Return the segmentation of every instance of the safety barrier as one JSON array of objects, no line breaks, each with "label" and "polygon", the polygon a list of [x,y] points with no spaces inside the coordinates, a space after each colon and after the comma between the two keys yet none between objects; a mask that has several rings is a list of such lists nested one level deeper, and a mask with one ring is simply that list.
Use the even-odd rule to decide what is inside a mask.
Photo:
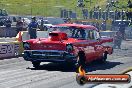
[{"label": "safety barrier", "polygon": [[20,48],[20,44],[18,42],[14,43],[16,42],[12,43],[14,42],[10,43],[12,42],[8,43],[10,42],[1,42],[0,45],[0,58],[8,57],[12,57],[18,55],[22,54],[21,53]]},{"label": "safety barrier", "polygon": [[12,41],[14,42],[10,42],[10,44],[14,44],[14,50],[15,56],[23,55],[22,54],[24,49],[23,48],[23,43],[18,41]]},{"label": "safety barrier", "polygon": [[[29,35],[27,31],[23,31],[19,32],[15,39],[11,39],[15,41],[4,42],[0,42],[0,58],[3,58],[17,56],[22,55],[22,53],[24,49],[23,50],[23,45],[22,41],[28,40],[29,39]],[[37,32],[37,38],[44,38],[48,37],[48,31],[41,31]]]}]

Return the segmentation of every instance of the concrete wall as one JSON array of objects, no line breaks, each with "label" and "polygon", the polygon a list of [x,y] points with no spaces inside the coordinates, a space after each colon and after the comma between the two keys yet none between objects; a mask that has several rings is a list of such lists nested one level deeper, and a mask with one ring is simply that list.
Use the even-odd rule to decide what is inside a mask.
[{"label": "concrete wall", "polygon": [[0,58],[12,57],[18,55],[22,54],[22,51],[21,46],[19,42],[0,42]]}]

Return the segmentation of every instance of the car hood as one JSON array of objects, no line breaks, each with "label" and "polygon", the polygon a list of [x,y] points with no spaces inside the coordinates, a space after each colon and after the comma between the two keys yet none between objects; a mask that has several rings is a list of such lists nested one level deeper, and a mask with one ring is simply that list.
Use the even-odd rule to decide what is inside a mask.
[{"label": "car hood", "polygon": [[79,40],[72,38],[68,38],[67,40],[53,41],[48,38],[38,38],[40,39],[35,39],[27,40],[26,42],[30,43],[30,49],[33,50],[66,50],[66,44],[71,44],[77,42],[81,42]]}]

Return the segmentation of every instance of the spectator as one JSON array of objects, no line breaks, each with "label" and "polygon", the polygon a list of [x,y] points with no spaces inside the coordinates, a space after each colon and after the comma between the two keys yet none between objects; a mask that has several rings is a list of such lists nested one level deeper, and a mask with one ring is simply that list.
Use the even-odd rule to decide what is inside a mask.
[{"label": "spectator", "polygon": [[39,27],[40,31],[44,31],[44,25],[45,23],[43,18],[40,18],[40,20]]},{"label": "spectator", "polygon": [[43,30],[46,31],[48,31],[48,27],[47,26],[43,26]]},{"label": "spectator", "polygon": [[106,31],[106,21],[104,20],[101,24],[101,29],[102,31]]},{"label": "spectator", "polygon": [[112,22],[111,31],[114,31],[115,29],[115,24],[113,23],[115,23],[113,19]]},{"label": "spectator", "polygon": [[16,17],[13,17],[13,22],[17,22],[16,19]]},{"label": "spectator", "polygon": [[0,26],[3,26],[5,24],[6,18],[4,17],[0,17]]},{"label": "spectator", "polygon": [[131,20],[131,15],[132,15],[130,10],[128,13],[128,20]]},{"label": "spectator", "polygon": [[23,31],[27,31],[27,29],[28,25],[27,27],[28,24],[23,17],[22,21],[23,25],[22,29]]},{"label": "spectator", "polygon": [[119,31],[118,31],[115,36],[114,39],[114,44],[113,48],[116,48],[117,45],[119,50],[120,49],[121,49],[122,37],[122,33]]},{"label": "spectator", "polygon": [[96,22],[96,27],[99,31],[100,29],[100,27],[99,22]]},{"label": "spectator", "polygon": [[96,19],[99,19],[99,11],[96,11]]},{"label": "spectator", "polygon": [[128,21],[129,19],[129,13],[127,9],[126,13],[126,17]]},{"label": "spectator", "polygon": [[106,20],[108,20],[109,14],[109,10],[110,9],[106,10]]},{"label": "spectator", "polygon": [[123,21],[125,17],[125,11],[123,9],[121,13],[122,19]]},{"label": "spectator", "polygon": [[11,33],[11,26],[12,22],[11,22],[10,18],[7,18],[5,22],[5,27],[6,25],[5,32],[5,37],[11,37],[12,36]]},{"label": "spectator", "polygon": [[85,39],[86,35],[85,30],[83,28],[81,31],[80,29],[80,34],[82,39]]},{"label": "spectator", "polygon": [[89,13],[89,18],[92,19],[93,17],[93,11],[91,9]]},{"label": "spectator", "polygon": [[120,19],[121,15],[121,12],[119,10],[117,13],[117,20]]},{"label": "spectator", "polygon": [[125,39],[125,26],[126,26],[124,22],[120,22],[122,23],[119,23],[119,30],[122,35],[122,38]]},{"label": "spectator", "polygon": [[69,12],[68,15],[69,18],[72,18],[72,13],[74,13],[70,10],[67,12]]},{"label": "spectator", "polygon": [[98,7],[95,9],[99,10],[100,6],[96,6]]},{"label": "spectator", "polygon": [[99,19],[101,19],[102,11],[100,7],[99,10]]},{"label": "spectator", "polygon": [[97,11],[94,11],[93,18],[97,19],[98,18],[98,14]]},{"label": "spectator", "polygon": [[16,24],[16,28],[17,34],[20,33],[18,32],[23,30],[23,23],[21,17],[19,17],[17,23]]},{"label": "spectator", "polygon": [[2,11],[2,16],[8,16],[8,14],[6,10],[4,8]]},{"label": "spectator", "polygon": [[64,10],[62,9],[60,9],[60,17],[63,18],[64,18],[64,14],[63,16],[64,13]]},{"label": "spectator", "polygon": [[89,18],[88,17],[88,10],[86,9],[82,9],[83,17],[85,19]]},{"label": "spectator", "polygon": [[130,36],[132,36],[132,21],[131,21],[128,26],[130,27]]},{"label": "spectator", "polygon": [[32,20],[28,26],[29,27],[28,31],[30,36],[30,39],[36,39],[37,37],[37,33],[38,23],[36,21],[36,17],[32,17]]},{"label": "spectator", "polygon": [[106,11],[103,11],[102,14],[102,19],[105,20],[106,18]]},{"label": "spectator", "polygon": [[119,19],[118,18],[118,12],[116,8],[115,13],[115,20]]},{"label": "spectator", "polygon": [[66,9],[64,9],[63,12],[63,17],[66,18],[68,17],[68,14]]}]

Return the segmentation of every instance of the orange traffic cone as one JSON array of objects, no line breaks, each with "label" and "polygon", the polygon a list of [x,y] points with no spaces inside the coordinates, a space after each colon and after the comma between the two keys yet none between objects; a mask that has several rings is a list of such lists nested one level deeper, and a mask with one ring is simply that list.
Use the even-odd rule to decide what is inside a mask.
[{"label": "orange traffic cone", "polygon": [[16,39],[16,41],[22,41],[22,32],[21,31],[17,34]]}]

